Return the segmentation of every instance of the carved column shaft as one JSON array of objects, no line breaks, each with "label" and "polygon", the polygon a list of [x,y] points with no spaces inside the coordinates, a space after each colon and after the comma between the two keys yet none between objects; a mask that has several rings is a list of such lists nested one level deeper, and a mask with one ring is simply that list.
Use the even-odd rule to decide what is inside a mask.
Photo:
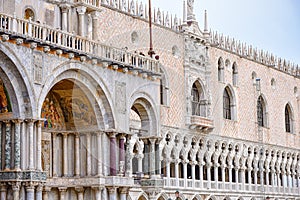
[{"label": "carved column shaft", "polygon": [[103,175],[102,160],[102,132],[98,132],[97,135],[97,146],[98,144],[97,149],[97,168],[98,166],[97,171],[98,175],[101,176]]},{"label": "carved column shaft", "polygon": [[10,170],[11,168],[10,164],[11,158],[11,124],[9,120],[3,122],[5,122],[5,163],[4,170]]},{"label": "carved column shaft", "polygon": [[28,127],[29,143],[29,170],[34,170],[34,159],[33,161],[34,157],[34,139],[33,135],[34,133],[33,129],[34,121],[32,120],[28,120]]},{"label": "carved column shaft", "polygon": [[155,175],[155,165],[156,161],[155,156],[155,147],[156,139],[150,139],[150,175]]},{"label": "carved column shaft", "polygon": [[68,145],[67,145],[68,143],[67,138],[68,140],[68,135],[69,134],[65,133],[63,135],[63,176],[67,177],[68,175]]},{"label": "carved column shaft", "polygon": [[87,133],[86,136],[86,143],[87,159],[87,167],[86,165],[87,172],[87,176],[90,176],[91,174],[92,168],[91,164],[92,166],[91,162],[92,158],[91,145],[91,133]]},{"label": "carved column shaft", "polygon": [[49,195],[48,195],[51,190],[51,188],[49,187],[44,187],[43,194],[42,192],[43,200],[48,200],[49,199]]},{"label": "carved column shaft", "polygon": [[92,188],[95,192],[95,200],[101,200],[101,199],[102,193],[101,195],[103,188],[101,187],[92,187]]},{"label": "carved column shaft", "polygon": [[60,200],[65,200],[65,195],[67,188],[65,187],[60,187],[59,189],[58,187],[60,194]]},{"label": "carved column shaft", "polygon": [[37,170],[41,171],[42,169],[42,160],[41,162],[42,156],[42,127],[43,121],[38,121],[37,126],[37,136],[36,141],[37,139],[37,145],[36,160],[36,164],[37,166],[36,165]]},{"label": "carved column shaft", "polygon": [[17,183],[12,185],[13,195],[13,200],[19,200],[20,185],[21,184]]},{"label": "carved column shaft", "polygon": [[77,193],[77,200],[83,200],[83,196],[84,188],[82,187],[76,187],[75,189]]},{"label": "carved column shaft", "polygon": [[75,161],[75,176],[79,176],[80,174],[80,160],[79,145],[79,137],[80,137],[78,133],[76,134],[75,135],[75,159],[74,157]]},{"label": "carved column shaft", "polygon": [[42,200],[42,197],[43,187],[44,186],[40,185],[38,187],[37,185],[36,191],[36,195],[34,196],[36,196],[35,200]]},{"label": "carved column shaft", "polygon": [[119,173],[123,175],[125,170],[124,171],[125,161],[125,143],[124,145],[125,140],[125,136],[123,135],[122,134],[119,140],[119,162],[120,168]]},{"label": "carved column shaft", "polygon": [[68,31],[68,17],[69,7],[68,5],[65,5],[61,6],[62,17],[62,21],[61,26],[62,24],[62,30],[64,31]]},{"label": "carved column shaft", "polygon": [[1,199],[6,200],[7,192],[7,187],[4,183],[3,185],[0,185],[0,199],[3,200]]},{"label": "carved column shaft", "polygon": [[99,12],[97,11],[95,11],[91,13],[92,15],[92,28],[93,30],[92,35],[92,39],[96,41],[100,40],[99,39],[99,31],[98,33],[99,29],[98,25],[99,23]]},{"label": "carved column shaft", "polygon": [[20,170],[21,166],[21,134],[21,120],[14,120],[15,125],[14,142],[14,166],[15,170]]},{"label": "carved column shaft", "polygon": [[2,170],[2,145],[3,137],[2,124],[4,123],[0,122],[0,170]]},{"label": "carved column shaft", "polygon": [[115,176],[117,174],[116,171],[116,138],[115,133],[111,133],[110,136],[110,175]]},{"label": "carved column shaft", "polygon": [[[53,151],[52,154],[53,159],[52,157],[53,164],[52,168],[53,172],[52,170],[52,175],[53,177],[57,177],[57,163],[58,165],[57,160],[57,150],[56,148],[52,148]],[[57,134],[55,133],[53,133],[52,138],[53,147],[55,147],[57,142]]]},{"label": "carved column shaft", "polygon": [[28,185],[27,187],[26,185],[26,200],[35,200],[34,193],[35,189],[33,188],[36,188],[32,185]]},{"label": "carved column shaft", "polygon": [[77,6],[78,18],[78,33],[80,36],[84,36],[85,25],[84,20],[85,13],[86,11],[86,7],[82,6],[78,7]]}]

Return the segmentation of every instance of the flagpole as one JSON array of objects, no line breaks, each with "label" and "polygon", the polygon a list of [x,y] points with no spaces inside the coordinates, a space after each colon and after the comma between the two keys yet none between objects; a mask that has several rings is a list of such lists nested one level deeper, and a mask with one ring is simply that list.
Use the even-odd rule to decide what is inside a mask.
[{"label": "flagpole", "polygon": [[156,53],[153,51],[153,47],[152,34],[152,11],[151,4],[151,0],[149,0],[149,24],[150,40],[150,47],[148,53],[149,56],[152,57],[154,57],[152,56]]}]

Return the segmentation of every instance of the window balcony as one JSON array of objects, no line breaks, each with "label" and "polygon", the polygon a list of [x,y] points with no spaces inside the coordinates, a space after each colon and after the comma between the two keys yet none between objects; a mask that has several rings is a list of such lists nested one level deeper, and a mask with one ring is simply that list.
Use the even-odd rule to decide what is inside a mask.
[{"label": "window balcony", "polygon": [[192,115],[190,119],[190,128],[193,129],[197,129],[205,131],[209,131],[209,130],[213,129],[213,120],[209,119],[205,117],[194,115]]}]

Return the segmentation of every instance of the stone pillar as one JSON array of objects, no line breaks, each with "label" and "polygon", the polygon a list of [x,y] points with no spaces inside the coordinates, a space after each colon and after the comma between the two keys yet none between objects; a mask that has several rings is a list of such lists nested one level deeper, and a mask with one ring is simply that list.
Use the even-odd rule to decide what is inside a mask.
[{"label": "stone pillar", "polygon": [[20,183],[16,182],[17,183],[13,183],[12,187],[13,193],[13,200],[19,200],[20,185]]},{"label": "stone pillar", "polygon": [[34,168],[34,151],[33,153],[34,147],[34,138],[33,136],[34,132],[33,130],[34,120],[30,120],[32,119],[28,120],[27,119],[28,125],[28,130],[27,134],[29,135],[29,170],[34,170],[35,166]]},{"label": "stone pillar", "polygon": [[0,185],[0,195],[1,193],[0,198],[2,200],[6,200],[7,192],[7,187],[5,183],[4,183]]},{"label": "stone pillar", "polygon": [[175,174],[176,186],[179,187],[179,160],[176,159],[174,164],[175,166]]},{"label": "stone pillar", "polygon": [[87,164],[86,168],[87,172],[87,176],[91,176],[92,166],[92,159],[91,144],[91,133],[86,133],[86,143],[87,159]]},{"label": "stone pillar", "polygon": [[101,200],[103,187],[97,186],[93,186],[92,188],[95,192],[95,200]]},{"label": "stone pillar", "polygon": [[60,193],[60,200],[65,200],[65,194],[67,190],[67,187],[59,187],[58,189]]},{"label": "stone pillar", "polygon": [[117,188],[115,187],[108,187],[109,195],[109,200],[117,200],[117,190],[116,192]]},{"label": "stone pillar", "polygon": [[207,181],[208,179],[207,188],[210,189],[211,187],[211,164],[209,163],[207,163]]},{"label": "stone pillar", "polygon": [[0,172],[2,169],[2,145],[3,137],[2,124],[4,123],[0,122]]},{"label": "stone pillar", "polygon": [[45,186],[43,192],[43,200],[48,200],[49,198],[49,196],[48,195],[51,190],[51,187]]},{"label": "stone pillar", "polygon": [[84,188],[82,187],[75,187],[75,189],[77,193],[77,200],[83,200],[84,199],[83,196]]},{"label": "stone pillar", "polygon": [[63,32],[64,31],[68,31],[68,14],[70,7],[69,5],[65,4],[64,4],[60,6],[62,14],[62,19],[60,20],[62,20],[61,24]]},{"label": "stone pillar", "polygon": [[92,35],[92,39],[96,41],[99,41],[100,37],[99,39],[99,30],[100,30],[98,25],[99,23],[99,13],[100,15],[99,11],[93,11],[92,13],[91,11],[92,21],[92,31],[93,29]]},{"label": "stone pillar", "polygon": [[4,169],[5,171],[9,171],[11,168],[10,161],[11,163],[11,124],[10,120],[6,120],[4,121],[5,125],[5,148],[4,146],[5,154],[5,162]]},{"label": "stone pillar", "polygon": [[150,174],[151,176],[155,175],[155,165],[156,161],[155,156],[155,147],[156,139],[149,139],[150,143],[150,159],[149,157],[150,163],[149,162],[150,166]]},{"label": "stone pillar", "polygon": [[199,171],[200,175],[199,173],[200,181],[200,188],[203,188],[203,165],[202,161],[200,161],[199,166]]},{"label": "stone pillar", "polygon": [[264,172],[263,168],[260,168],[260,183],[262,190],[264,186]]},{"label": "stone pillar", "polygon": [[80,149],[79,144],[79,133],[75,133],[75,159],[74,157],[75,165],[75,173],[74,175],[78,177],[79,175],[80,177],[80,158],[79,147]]},{"label": "stone pillar", "polygon": [[167,183],[168,187],[170,184],[170,160],[166,159],[165,164],[166,162],[166,169]]},{"label": "stone pillar", "polygon": [[68,146],[67,143],[68,133],[63,133],[63,176],[66,177],[68,176],[68,148],[67,150]]},{"label": "stone pillar", "polygon": [[35,190],[35,186],[31,184],[30,184],[26,186],[26,200],[35,200],[34,192]]},{"label": "stone pillar", "polygon": [[235,170],[235,176],[236,186],[236,190],[239,190],[239,175],[238,171],[239,173],[239,169],[236,165]]},{"label": "stone pillar", "polygon": [[123,187],[121,188],[120,189],[120,200],[126,200],[127,198],[126,197],[128,193],[128,188],[124,187]]},{"label": "stone pillar", "polygon": [[42,157],[41,152],[42,154],[42,127],[43,121],[39,120],[37,123],[37,136],[36,141],[37,139],[37,144],[36,161],[36,168],[38,171],[42,171],[42,160],[41,162]]},{"label": "stone pillar", "polygon": [[125,169],[125,144],[124,146],[125,139],[125,135],[123,134],[121,134],[119,141],[119,175],[124,175]]},{"label": "stone pillar", "polygon": [[254,168],[254,180],[255,190],[257,190],[257,172],[258,172],[257,168]]},{"label": "stone pillar", "polygon": [[192,178],[193,182],[193,189],[195,186],[195,178],[196,180],[195,171],[195,167],[196,163],[194,162],[192,162],[191,165]]},{"label": "stone pillar", "polygon": [[102,132],[98,132],[97,135],[97,170],[98,176],[103,176],[102,157]]},{"label": "stone pillar", "polygon": [[16,171],[20,171],[21,169],[21,145],[20,147],[21,143],[21,124],[19,124],[23,121],[21,120],[16,119],[18,120],[13,120],[14,125],[15,123],[14,140],[14,167]]},{"label": "stone pillar", "polygon": [[36,195],[34,196],[36,196],[35,200],[42,200],[42,198],[43,186],[42,185],[38,185],[36,188]]},{"label": "stone pillar", "polygon": [[252,178],[251,174],[252,170],[252,167],[248,167],[248,172],[247,170],[248,174],[247,172],[248,178],[249,187],[251,187],[252,182]]},{"label": "stone pillar", "polygon": [[245,190],[245,167],[242,167],[241,170],[241,174],[240,172],[241,176],[242,190]]},{"label": "stone pillar", "polygon": [[157,144],[155,145],[156,147],[154,148],[156,148],[155,152],[156,160],[155,158],[156,162],[156,166],[157,174],[160,175],[161,175],[161,158],[160,153],[159,140],[157,140]]},{"label": "stone pillar", "polygon": [[110,175],[112,176],[116,176],[117,172],[116,174],[116,133],[111,133],[109,134],[110,140]]},{"label": "stone pillar", "polygon": [[222,178],[222,189],[225,189],[225,171],[226,165],[222,164],[221,166]]},{"label": "stone pillar", "polygon": [[215,163],[214,168],[214,176],[215,186],[217,190],[218,188],[218,163]]},{"label": "stone pillar", "polygon": [[232,165],[230,165],[228,166],[229,178],[229,190],[232,190],[232,169],[233,169]]},{"label": "stone pillar", "polygon": [[[57,163],[58,165],[57,160],[57,152],[56,148],[53,148],[52,156],[53,160],[52,158],[53,162],[52,167],[53,172],[52,170],[52,175],[53,177],[57,177]],[[52,141],[53,145],[56,145],[57,141],[56,143],[57,139],[57,133],[52,133]]]},{"label": "stone pillar", "polygon": [[143,159],[143,154],[139,154],[137,155],[138,163],[138,172],[141,173],[143,172],[143,161],[142,163]]},{"label": "stone pillar", "polygon": [[84,36],[85,29],[85,25],[84,18],[86,11],[86,7],[82,6],[77,7],[76,9],[78,13],[78,33],[80,36]]}]

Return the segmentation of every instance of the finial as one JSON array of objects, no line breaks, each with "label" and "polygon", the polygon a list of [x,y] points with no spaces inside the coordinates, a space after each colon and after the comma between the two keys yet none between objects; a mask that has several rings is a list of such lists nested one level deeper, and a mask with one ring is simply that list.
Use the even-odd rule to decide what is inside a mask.
[{"label": "finial", "polygon": [[207,10],[205,10],[204,19],[204,32],[208,32],[208,28],[207,15]]}]

